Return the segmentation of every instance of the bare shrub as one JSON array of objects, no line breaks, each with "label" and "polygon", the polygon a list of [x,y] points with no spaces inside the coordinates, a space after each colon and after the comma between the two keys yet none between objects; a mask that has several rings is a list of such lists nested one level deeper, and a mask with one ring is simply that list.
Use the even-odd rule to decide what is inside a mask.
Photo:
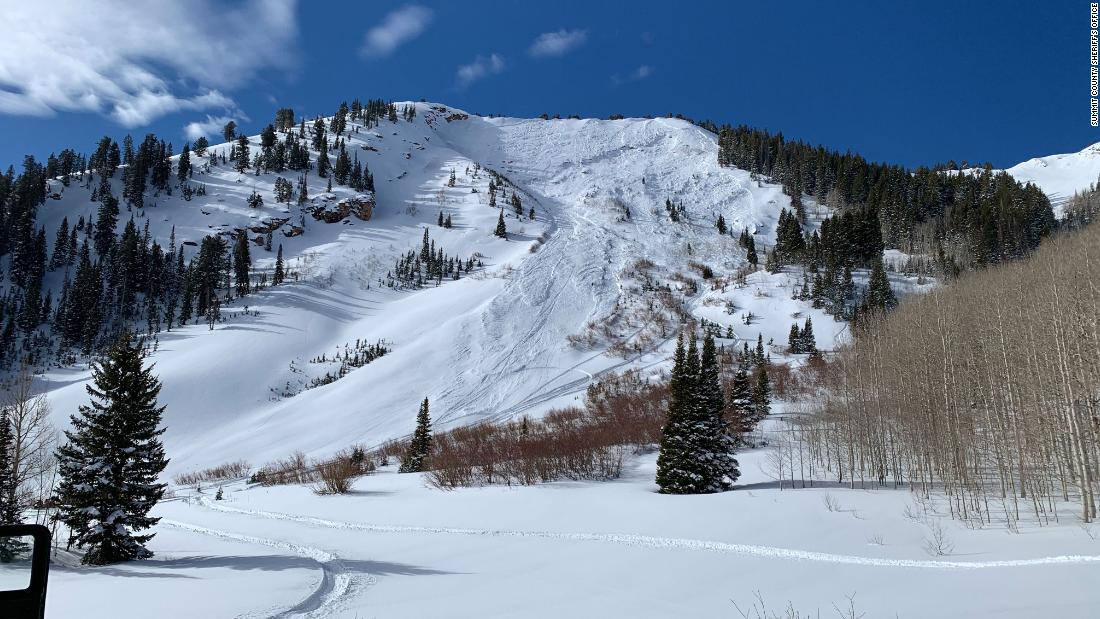
[{"label": "bare shrub", "polygon": [[954,549],[954,545],[947,534],[946,530],[938,519],[932,519],[927,524],[929,531],[929,535],[924,538],[923,546],[926,552],[932,556],[943,556],[951,554]]},{"label": "bare shrub", "polygon": [[312,487],[315,493],[320,495],[331,494],[345,494],[350,490],[353,479],[360,474],[359,468],[349,458],[337,458],[333,460],[315,463],[316,476],[317,480],[313,482]]},{"label": "bare shrub", "polygon": [[433,437],[433,452],[427,463],[430,483],[441,489],[490,484],[517,484],[526,485],[563,479],[582,480],[599,480],[616,478],[621,474],[624,457],[630,449],[658,442],[664,421],[667,388],[663,385],[650,385],[633,372],[603,380],[589,387],[586,408],[570,408],[552,411],[540,420],[523,419],[504,423],[488,423],[454,429]]},{"label": "bare shrub", "polygon": [[885,545],[884,537],[880,534],[876,533],[868,537],[868,543],[879,546]]},{"label": "bare shrub", "polygon": [[250,465],[245,459],[232,462],[225,463],[209,468],[192,472],[178,474],[173,479],[174,483],[181,486],[193,486],[203,482],[221,481],[247,477],[250,470]]},{"label": "bare shrub", "polygon": [[[802,612],[796,609],[792,602],[788,601],[786,606],[779,612],[769,610],[765,600],[760,591],[754,591],[752,605],[746,609],[742,609],[736,601],[732,602],[739,615],[744,619],[821,619],[820,609],[813,612]],[[841,606],[833,602],[832,606],[834,611],[840,619],[860,619],[866,616],[865,613],[860,613],[855,606],[855,593],[844,596],[848,604]]]},{"label": "bare shrub", "polygon": [[841,511],[841,507],[839,502],[833,495],[829,493],[825,493],[822,498],[822,501],[824,505],[829,512],[837,512]]},{"label": "bare shrub", "polygon": [[265,465],[253,475],[250,481],[266,486],[279,485],[300,484],[312,482],[314,478],[313,468],[308,465],[304,452],[297,451],[288,458],[272,462]]}]

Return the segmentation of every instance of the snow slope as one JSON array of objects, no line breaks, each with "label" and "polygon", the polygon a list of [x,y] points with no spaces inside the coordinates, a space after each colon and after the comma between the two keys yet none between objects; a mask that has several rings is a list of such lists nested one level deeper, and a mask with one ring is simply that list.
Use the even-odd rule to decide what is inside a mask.
[{"label": "snow slope", "polygon": [[[759,245],[771,243],[779,210],[790,203],[779,187],[752,180],[747,172],[717,167],[715,136],[684,121],[669,119],[551,120],[475,117],[434,104],[417,104],[417,118],[367,129],[352,123],[347,145],[374,173],[378,204],[369,222],[351,218],[335,225],[314,221],[297,207],[274,203],[274,175],[239,174],[222,164],[194,177],[207,186],[207,195],[185,203],[179,196],[146,197],[149,207],[133,214],[139,227],[148,222],[153,235],[165,240],[174,225],[178,243],[279,217],[290,219],[275,235],[300,280],[242,298],[222,310],[230,318],[211,332],[203,322],[161,333],[153,359],[164,383],[166,442],[173,472],[244,457],[257,465],[299,450],[318,457],[359,442],[371,445],[409,433],[419,398],[430,397],[435,421],[442,426],[542,412],[572,402],[599,373],[629,367],[657,367],[667,359],[671,328],[658,333],[640,311],[647,301],[628,271],[640,257],[653,263],[655,282],[673,287],[673,296],[690,313],[715,296],[759,298],[758,290],[707,291],[686,266],[693,259],[728,275],[744,264],[744,252],[732,237],[718,235],[712,223],[721,213],[734,231],[746,227],[758,234]],[[486,267],[470,277],[417,291],[397,291],[377,285],[399,254],[419,247],[425,226],[448,254],[481,255]],[[393,352],[331,384],[303,391],[300,383],[329,369],[308,361],[358,340],[390,342]],[[758,326],[745,326],[733,315],[709,318],[734,327],[739,337],[755,342],[758,331],[782,344],[793,318],[813,313],[820,345],[829,349],[844,325],[795,301]],[[44,378],[59,424],[85,400],[86,369],[51,370]],[[525,215],[517,218],[506,206],[508,240],[491,236],[499,211],[488,207],[488,167],[508,178],[507,195],[519,191]],[[42,209],[43,224],[51,231],[62,218],[91,217],[96,205],[87,201],[87,190],[74,183]],[[309,179],[313,204],[330,204],[354,194],[339,186],[327,194],[314,176]],[[577,345],[568,338],[613,323],[612,336]],[[682,201],[687,217],[679,224],[670,223],[664,200]],[[254,246],[256,267],[271,270],[274,255]],[[243,201],[254,189],[264,197],[264,207],[250,210]],[[638,344],[615,355],[605,354],[618,338]],[[454,218],[453,230],[435,225],[440,210]],[[292,239],[281,234],[304,221],[305,233]],[[698,292],[673,276],[687,274],[701,286]],[[456,186],[446,186],[451,170],[456,170]]]},{"label": "snow slope", "polygon": [[[600,373],[634,367],[656,372],[666,364],[674,331],[662,328],[665,313],[679,311],[733,328],[736,346],[761,336],[779,358],[791,323],[812,317],[819,348],[829,349],[846,336],[845,325],[793,297],[803,278],[796,270],[735,277],[745,258],[734,237],[718,235],[712,223],[720,213],[736,232],[745,226],[770,245],[779,211],[790,203],[779,187],[754,180],[744,171],[717,167],[715,136],[675,119],[551,120],[477,117],[432,104],[417,104],[417,118],[367,129],[353,124],[347,145],[374,172],[378,205],[371,219],[325,224],[272,199],[274,175],[239,175],[225,166],[199,170],[194,180],[207,184],[205,197],[153,196],[134,219],[164,241],[174,226],[178,242],[197,242],[206,234],[287,217],[275,234],[299,280],[234,301],[213,330],[199,323],[160,334],[153,360],[162,378],[169,474],[242,458],[257,466],[299,450],[318,458],[358,442],[373,445],[410,432],[419,399],[428,395],[437,427],[543,412],[578,400]],[[180,489],[181,498],[160,504],[154,560],[104,569],[64,567],[51,574],[50,616],[141,617],[153,603],[161,617],[736,616],[760,594],[774,613],[791,603],[802,612],[829,614],[851,594],[867,617],[1088,616],[1095,602],[1084,583],[1095,574],[1100,553],[1095,531],[1074,526],[1022,527],[1022,534],[970,529],[916,505],[908,490],[782,489],[768,475],[767,451],[739,454],[743,474],[737,492],[679,498],[654,493],[654,454],[631,459],[620,481],[438,491],[427,486],[422,476],[381,473],[359,480],[350,495],[319,498],[303,487],[226,487],[226,501]],[[413,292],[378,286],[398,255],[418,247],[425,227],[448,254],[479,255],[486,266],[470,277]],[[331,384],[306,390],[302,384],[332,368],[309,360],[359,340],[391,343],[393,352]],[[52,369],[42,376],[59,425],[85,400],[85,368]],[[537,218],[515,217],[504,199],[509,239],[491,236],[499,211],[487,205],[488,168],[502,174]],[[59,185],[40,215],[50,238],[59,221],[95,213],[84,187]],[[931,557],[922,549],[934,523],[942,523],[956,548],[948,557]],[[330,194],[311,176],[312,205],[332,204],[355,193],[336,186]],[[684,203],[685,221],[670,223],[664,200]],[[274,256],[255,247],[256,268],[271,270]],[[688,262],[710,265],[718,277],[705,282]],[[920,289],[915,280],[891,275],[899,292]],[[244,201],[254,189],[264,196],[264,207],[250,210]],[[435,226],[440,210],[453,217],[454,229]],[[304,220],[304,235],[285,236]],[[120,609],[113,602],[123,596],[134,604]],[[824,506],[830,491],[840,508]],[[810,203],[814,221],[825,214]]]},{"label": "snow slope", "polygon": [[1084,192],[1097,183],[1100,178],[1100,142],[1087,147],[1077,153],[1059,154],[1033,158],[1003,170],[1022,183],[1033,183],[1045,193],[1050,200],[1056,216],[1061,217],[1063,204],[1077,193]]},{"label": "snow slope", "polygon": [[[1025,525],[1017,536],[998,528],[970,529],[930,509],[924,512],[907,489],[852,490],[827,483],[815,488],[780,490],[768,471],[766,450],[738,454],[743,474],[737,491],[715,495],[671,496],[654,492],[655,453],[641,456],[615,482],[563,482],[527,487],[485,487],[444,492],[428,487],[421,475],[397,475],[391,467],[358,481],[350,495],[317,497],[304,487],[227,487],[224,501],[211,500],[210,492],[160,505],[156,512],[166,520],[153,544],[157,559],[125,567],[151,576],[128,590],[128,595],[175,597],[189,584],[203,599],[214,595],[224,606],[207,616],[188,603],[161,608],[161,617],[561,617],[737,617],[736,605],[747,611],[758,592],[775,613],[790,603],[805,616],[829,616],[852,595],[858,612],[872,618],[1090,616],[1096,599],[1087,584],[1100,566],[1100,545],[1094,530],[1070,525],[1040,528]],[[77,594],[100,600],[129,583],[101,570],[84,569],[81,576],[99,592],[70,588],[70,574],[50,589],[49,609],[74,608]],[[954,547],[948,556],[930,556],[923,548],[933,523],[940,523]],[[293,575],[298,585],[273,596],[257,595],[259,587],[278,587]],[[140,617],[145,609],[135,608],[89,616]],[[195,581],[168,580],[182,562]],[[234,581],[222,582],[221,565],[237,570]],[[264,560],[249,558],[253,553],[276,555]],[[826,507],[825,496],[834,498],[835,510]],[[212,555],[193,554],[204,547]]]}]

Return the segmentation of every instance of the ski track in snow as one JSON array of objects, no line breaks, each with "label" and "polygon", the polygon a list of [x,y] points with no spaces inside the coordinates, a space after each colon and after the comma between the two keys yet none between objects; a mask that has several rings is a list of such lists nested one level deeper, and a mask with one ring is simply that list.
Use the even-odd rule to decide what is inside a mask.
[{"label": "ski track in snow", "polygon": [[[271,619],[280,619],[292,617],[319,618],[329,616],[335,609],[336,604],[352,590],[352,579],[339,558],[334,554],[317,548],[276,540],[228,532],[169,519],[161,519],[159,524],[204,535],[240,542],[287,550],[316,561],[322,571],[322,580],[317,589],[305,599],[289,609],[271,615]],[[365,584],[373,584],[374,578],[368,575]]]},{"label": "ski track in snow", "polygon": [[498,537],[522,537],[574,541],[592,541],[639,547],[707,552],[789,560],[880,567],[890,567],[953,570],[969,570],[993,568],[1030,567],[1046,565],[1100,563],[1100,555],[1064,555],[1026,559],[982,561],[963,561],[892,559],[836,554],[776,547],[679,538],[669,538],[630,534],[532,531],[368,524],[329,520],[320,518],[259,510],[250,510],[214,504],[204,497],[201,501],[203,506],[218,511],[344,530],[357,530],[375,533],[416,533]]}]

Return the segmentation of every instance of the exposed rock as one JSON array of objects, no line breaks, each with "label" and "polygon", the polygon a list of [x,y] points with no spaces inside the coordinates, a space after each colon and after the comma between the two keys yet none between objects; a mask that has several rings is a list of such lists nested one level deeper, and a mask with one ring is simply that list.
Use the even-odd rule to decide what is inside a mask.
[{"label": "exposed rock", "polygon": [[328,223],[336,223],[352,215],[363,221],[369,221],[375,206],[375,201],[372,195],[362,193],[360,197],[342,200],[334,206],[328,205],[315,209],[312,213],[313,218]]},{"label": "exposed rock", "polygon": [[281,227],[289,221],[289,218],[276,218],[271,220],[270,220],[249,228],[250,231],[259,234],[265,234],[271,232],[273,232]]}]

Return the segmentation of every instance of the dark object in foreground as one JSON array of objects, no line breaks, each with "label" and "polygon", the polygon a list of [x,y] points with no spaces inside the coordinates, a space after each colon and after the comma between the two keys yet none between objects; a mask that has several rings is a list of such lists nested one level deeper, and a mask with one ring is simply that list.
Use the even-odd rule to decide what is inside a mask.
[{"label": "dark object in foreground", "polygon": [[[43,525],[6,525],[0,527],[0,538],[22,538],[29,537],[33,539],[33,548],[29,551],[30,561],[30,575],[28,587],[21,589],[8,589],[0,590],[0,609],[3,609],[3,617],[10,619],[43,619],[50,558],[50,531]],[[9,562],[8,567],[13,566]]]}]

